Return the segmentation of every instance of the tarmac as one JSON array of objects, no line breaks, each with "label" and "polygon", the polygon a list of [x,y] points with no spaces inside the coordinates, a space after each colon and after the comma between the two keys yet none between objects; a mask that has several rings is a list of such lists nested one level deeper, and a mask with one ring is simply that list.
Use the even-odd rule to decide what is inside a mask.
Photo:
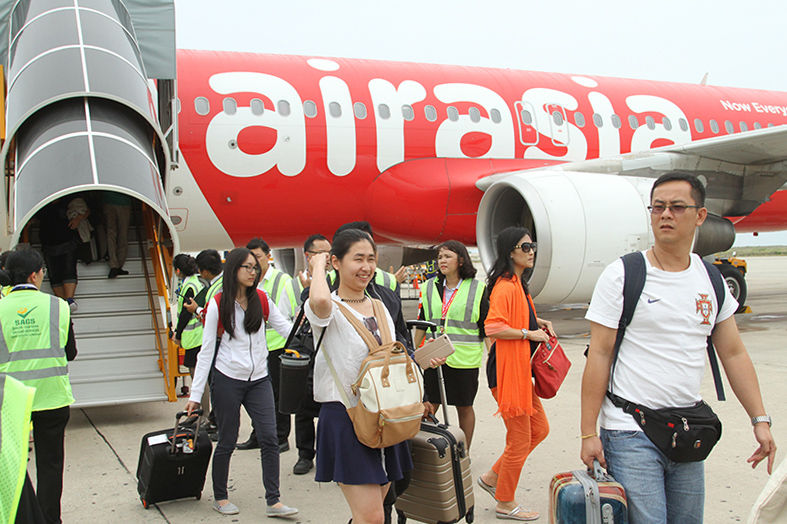
[{"label": "tarmac", "polygon": [[[259,453],[255,451],[236,451],[232,460],[229,484],[230,498],[240,509],[239,515],[223,516],[212,510],[213,499],[209,472],[201,500],[190,499],[161,503],[144,510],[137,492],[136,472],[142,435],[173,425],[175,412],[185,406],[186,398],[176,403],[147,403],[72,410],[66,434],[66,463],[61,515],[65,523],[119,522],[124,523],[248,523],[266,520]],[[536,449],[524,466],[516,499],[542,514],[538,522],[549,522],[549,482],[554,474],[583,467],[579,459],[580,383],[585,362],[582,353],[589,340],[589,323],[583,319],[587,305],[536,306],[540,316],[551,320],[573,365],[556,399],[544,401],[551,428],[550,436]],[[784,457],[787,446],[787,411],[785,378],[787,369],[787,277],[787,257],[750,257],[747,277],[750,313],[736,315],[738,326],[757,370],[766,408],[774,420],[773,433],[779,449],[774,469]],[[730,401],[717,402],[711,375],[707,368],[701,392],[724,422],[723,437],[706,462],[705,523],[746,522],[752,505],[768,478],[764,463],[754,470],[745,461],[757,448],[746,413],[735,398],[725,378],[725,387]],[[291,450],[281,455],[281,494],[283,503],[301,509],[296,517],[280,520],[295,523],[347,523],[351,514],[336,484],[316,483],[312,474],[293,476],[292,468],[297,459],[293,433],[290,437]],[[492,416],[496,408],[483,373],[475,406],[477,421],[471,453],[474,478],[491,466],[503,450],[505,429],[501,419]],[[475,489],[475,523],[495,523],[494,501],[483,491]],[[405,301],[406,318],[416,318],[417,301]],[[246,440],[251,426],[244,412],[240,440]],[[34,460],[29,461],[29,470],[34,476]],[[455,412],[450,411],[451,421],[456,422]]]}]

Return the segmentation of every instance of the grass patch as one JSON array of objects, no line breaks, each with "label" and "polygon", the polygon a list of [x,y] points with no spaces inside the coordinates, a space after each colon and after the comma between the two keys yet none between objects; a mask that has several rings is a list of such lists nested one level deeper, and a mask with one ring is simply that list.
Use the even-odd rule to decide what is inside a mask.
[{"label": "grass patch", "polygon": [[720,257],[730,257],[734,251],[737,257],[768,256],[783,256],[787,255],[787,246],[750,246],[748,247],[744,247],[734,248],[716,255]]}]

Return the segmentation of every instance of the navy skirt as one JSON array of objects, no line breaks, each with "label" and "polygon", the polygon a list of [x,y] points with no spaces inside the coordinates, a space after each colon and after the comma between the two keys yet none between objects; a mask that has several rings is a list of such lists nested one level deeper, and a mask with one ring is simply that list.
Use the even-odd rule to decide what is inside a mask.
[{"label": "navy skirt", "polygon": [[321,404],[316,439],[316,465],[315,480],[319,482],[337,482],[352,485],[375,484],[382,485],[401,479],[404,473],[413,468],[408,441],[383,449],[372,449],[360,443],[355,434],[352,423],[343,404],[339,401]]}]

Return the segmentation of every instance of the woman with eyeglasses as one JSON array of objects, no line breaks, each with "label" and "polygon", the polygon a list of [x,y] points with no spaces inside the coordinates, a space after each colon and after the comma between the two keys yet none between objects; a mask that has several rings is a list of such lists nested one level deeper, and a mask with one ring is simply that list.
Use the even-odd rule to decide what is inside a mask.
[{"label": "woman with eyeglasses", "polygon": [[278,333],[286,338],[292,326],[275,306],[270,298],[257,288],[260,278],[260,267],[254,254],[246,248],[236,248],[228,254],[225,265],[222,289],[206,306],[206,315],[201,348],[186,410],[189,414],[199,406],[209,374],[213,368],[211,388],[219,435],[219,440],[214,452],[212,475],[214,495],[214,509],[224,515],[239,514],[239,508],[228,500],[227,484],[230,460],[237,440],[240,422],[240,406],[244,407],[254,424],[261,451],[263,481],[267,505],[266,514],[270,517],[282,517],[296,514],[298,510],[280,503],[279,480],[279,451],[276,433],[274,398],[267,366],[266,322]]},{"label": "woman with eyeglasses", "polygon": [[[422,287],[422,305],[418,319],[435,322],[439,325],[439,334],[447,334],[456,349],[455,353],[449,356],[443,371],[447,404],[456,406],[459,426],[465,434],[467,448],[470,449],[475,425],[475,416],[473,405],[478,389],[479,379],[479,369],[482,363],[485,344],[484,322],[488,313],[489,303],[485,283],[475,280],[476,271],[466,247],[456,240],[449,240],[437,246],[439,274],[427,280]],[[424,371],[424,388],[430,403],[439,407],[440,399],[437,371],[431,367]],[[426,336],[426,330],[417,329],[415,333],[415,346],[419,346]]]},{"label": "woman with eyeglasses", "polygon": [[485,323],[486,336],[495,339],[496,373],[490,380],[491,391],[498,404],[496,415],[500,415],[506,427],[506,444],[503,453],[491,469],[478,478],[478,485],[496,499],[496,518],[523,521],[536,520],[540,514],[520,505],[514,497],[525,460],[537,445],[545,439],[549,431],[549,425],[541,402],[535,394],[530,362],[530,356],[540,342],[546,342],[553,330],[551,322],[538,318],[528,290],[527,279],[533,266],[537,246],[527,229],[515,225],[502,230],[497,239],[497,258],[487,280],[490,297],[490,308]]},{"label": "woman with eyeglasses", "polygon": [[[357,378],[361,364],[369,352],[367,345],[339,309],[339,302],[358,318],[380,343],[380,323],[386,322],[391,333],[395,332],[393,320],[385,307],[385,318],[375,318],[372,300],[367,293],[367,287],[374,278],[377,265],[377,248],[368,233],[355,229],[348,229],[337,234],[333,239],[330,260],[337,273],[338,287],[332,294],[326,279],[326,267],[327,253],[314,254],[309,261],[312,280],[308,299],[305,303],[305,313],[314,330],[315,340],[319,340],[324,330],[324,338],[315,360],[314,379],[314,400],[322,403],[317,430],[316,465],[315,480],[319,482],[337,482],[351,510],[353,524],[384,523],[383,502],[391,482],[401,479],[406,471],[412,469],[412,463],[406,441],[383,450],[369,448],[358,441],[353,428],[344,404],[337,383],[341,384],[350,404],[357,405],[357,398],[349,387]],[[328,367],[327,354],[336,373],[336,381]]]}]

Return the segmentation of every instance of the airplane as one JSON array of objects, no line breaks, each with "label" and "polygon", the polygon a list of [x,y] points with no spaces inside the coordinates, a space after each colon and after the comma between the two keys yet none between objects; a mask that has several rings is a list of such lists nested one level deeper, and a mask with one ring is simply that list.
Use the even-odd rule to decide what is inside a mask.
[{"label": "airplane", "polygon": [[[545,304],[587,302],[602,268],[624,253],[648,248],[653,242],[647,207],[653,180],[666,171],[679,170],[697,174],[707,185],[709,218],[696,234],[695,251],[704,256],[730,248],[738,231],[778,231],[787,227],[787,93],[568,74],[351,59],[174,49],[174,10],[171,43],[160,43],[145,24],[167,23],[169,16],[139,17],[142,4],[109,2],[55,8],[40,0],[14,6],[9,42],[3,159],[7,174],[4,189],[5,246],[14,246],[37,211],[54,199],[85,191],[115,191],[131,195],[140,203],[145,226],[140,225],[140,296],[148,296],[154,331],[161,337],[168,315],[169,261],[176,252],[231,248],[261,234],[276,249],[295,248],[313,232],[329,235],[343,222],[369,220],[381,245],[430,247],[450,238],[478,247],[485,266],[493,262],[495,234],[513,223],[527,226],[540,245],[530,286],[535,301]],[[159,339],[156,352],[172,398],[172,346]],[[48,24],[73,28],[73,39],[41,36]],[[89,289],[97,300],[105,295],[123,284],[108,282]],[[279,250],[281,264],[292,271],[300,257]],[[418,250],[400,251],[397,262],[418,259]],[[163,58],[150,59],[156,46],[164,47]],[[93,403],[119,402],[96,394]],[[108,325],[96,310],[97,323]]]}]

